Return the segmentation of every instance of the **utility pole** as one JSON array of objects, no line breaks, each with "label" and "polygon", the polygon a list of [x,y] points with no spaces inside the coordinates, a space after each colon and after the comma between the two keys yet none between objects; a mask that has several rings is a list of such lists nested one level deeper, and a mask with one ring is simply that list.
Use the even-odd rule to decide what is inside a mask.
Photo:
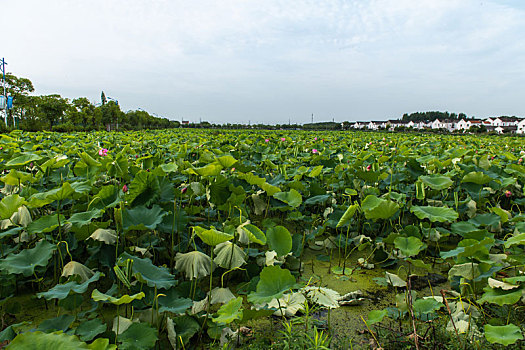
[{"label": "utility pole", "polygon": [[313,125],[314,119],[314,115],[312,112],[311,118],[311,122]]},{"label": "utility pole", "polygon": [[2,72],[2,83],[3,93],[2,97],[0,101],[0,110],[2,110],[4,115],[4,119],[6,127],[8,122],[7,119],[7,97],[6,92],[5,71],[5,65],[7,65],[4,58],[3,57],[0,63],[0,67]]}]

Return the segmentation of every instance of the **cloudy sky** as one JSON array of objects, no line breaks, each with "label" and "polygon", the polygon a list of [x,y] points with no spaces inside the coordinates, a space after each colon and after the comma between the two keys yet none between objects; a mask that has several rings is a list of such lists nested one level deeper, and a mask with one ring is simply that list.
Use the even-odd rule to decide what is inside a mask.
[{"label": "cloudy sky", "polygon": [[26,0],[4,1],[2,7],[3,40],[0,49],[0,57],[6,57],[9,72],[32,79],[38,94],[58,93],[69,98],[84,96],[98,103],[101,91],[118,100],[123,110],[140,108],[171,119],[196,121],[258,123],[306,123],[314,113],[314,121],[379,120],[399,117],[406,112],[435,110],[461,112],[479,117],[494,115],[525,115],[525,1],[521,0],[263,0],[180,1],[176,0]]}]

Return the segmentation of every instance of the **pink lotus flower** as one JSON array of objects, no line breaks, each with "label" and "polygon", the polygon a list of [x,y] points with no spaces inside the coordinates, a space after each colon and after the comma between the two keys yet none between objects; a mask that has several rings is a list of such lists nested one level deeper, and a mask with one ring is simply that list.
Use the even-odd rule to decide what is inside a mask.
[{"label": "pink lotus flower", "polygon": [[269,139],[265,139],[265,141],[267,144],[270,140]]},{"label": "pink lotus flower", "polygon": [[182,188],[181,193],[182,194],[183,194],[187,191],[187,187],[183,187],[185,188]]},{"label": "pink lotus flower", "polygon": [[106,156],[108,152],[108,149],[103,148],[101,149],[100,149],[98,153],[100,157],[101,156]]},{"label": "pink lotus flower", "polygon": [[283,142],[287,140],[283,137],[284,138],[281,138],[282,143]]},{"label": "pink lotus flower", "polygon": [[318,138],[316,137],[314,137],[314,141],[317,141]]},{"label": "pink lotus flower", "polygon": [[522,163],[523,162],[523,158],[520,158],[518,161],[518,163]]},{"label": "pink lotus flower", "polygon": [[370,171],[371,169],[371,165],[368,165],[366,168],[367,171]]},{"label": "pink lotus flower", "polygon": [[318,152],[318,150],[314,148],[313,150],[312,148],[312,153],[315,154],[319,153]]},{"label": "pink lotus flower", "polygon": [[512,196],[512,192],[509,190],[508,189],[505,193],[505,196],[508,198]]},{"label": "pink lotus flower", "polygon": [[231,172],[234,172],[235,170],[235,168],[233,168],[232,167]]},{"label": "pink lotus flower", "polygon": [[124,184],[122,188],[122,190],[125,194],[126,193],[128,192],[128,188],[126,184]]}]

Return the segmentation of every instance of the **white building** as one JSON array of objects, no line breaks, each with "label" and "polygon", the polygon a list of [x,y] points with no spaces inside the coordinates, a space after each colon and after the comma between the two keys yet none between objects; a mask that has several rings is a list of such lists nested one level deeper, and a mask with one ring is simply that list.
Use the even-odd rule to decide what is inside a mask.
[{"label": "white building", "polygon": [[525,134],[525,118],[523,119],[522,119],[518,122],[517,127],[516,133],[519,134]]}]

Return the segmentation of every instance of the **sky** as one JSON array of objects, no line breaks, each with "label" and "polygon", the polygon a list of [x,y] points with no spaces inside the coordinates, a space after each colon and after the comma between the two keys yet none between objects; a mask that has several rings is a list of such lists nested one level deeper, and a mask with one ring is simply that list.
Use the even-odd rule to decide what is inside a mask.
[{"label": "sky", "polygon": [[4,35],[0,47],[0,57],[6,57],[8,72],[31,79],[37,95],[57,93],[68,98],[85,97],[99,103],[101,91],[118,101],[123,111],[140,108],[160,116],[175,120],[206,121],[213,123],[309,123],[324,121],[382,120],[399,118],[405,113],[434,110],[465,113],[470,116],[525,115],[525,0],[302,0],[223,0],[219,1],[139,0],[1,0],[1,17]]}]

